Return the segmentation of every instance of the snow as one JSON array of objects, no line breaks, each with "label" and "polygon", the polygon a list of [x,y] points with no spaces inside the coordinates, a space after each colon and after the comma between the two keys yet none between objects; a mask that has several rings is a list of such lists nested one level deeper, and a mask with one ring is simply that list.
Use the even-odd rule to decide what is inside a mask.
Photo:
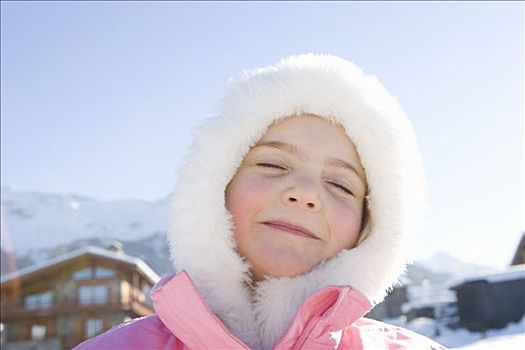
[{"label": "snow", "polygon": [[448,288],[448,285],[442,285],[424,284],[422,285],[410,285],[407,287],[408,297],[409,300],[402,305],[401,309],[405,313],[412,309],[425,307],[428,306],[445,306],[456,301],[456,294]]},{"label": "snow", "polygon": [[473,344],[472,344],[454,349],[469,350],[492,350],[496,349],[501,350],[520,350],[525,349],[525,334],[518,334],[515,335],[498,336],[479,341]]},{"label": "snow", "polygon": [[[432,339],[450,349],[473,350],[481,350],[496,349],[500,350],[511,349],[525,349],[525,315],[519,322],[509,324],[505,328],[498,330],[490,330],[486,332],[473,332],[463,328],[452,330],[433,319],[425,318],[419,318],[415,319],[410,322],[406,322],[404,316],[397,318],[384,320],[385,322],[403,327],[417,333]],[[435,335],[437,331],[439,335]]]},{"label": "snow", "polygon": [[67,195],[60,195],[47,193],[20,191],[15,191],[6,186],[2,186],[1,196],[2,216],[2,249],[21,255],[33,252],[37,249],[54,247],[78,239],[102,238],[106,239],[129,240],[147,237],[156,232],[165,231],[168,224],[169,203],[167,199],[151,202],[143,200],[124,200],[102,201],[73,194]]},{"label": "snow", "polygon": [[525,278],[525,264],[508,267],[504,269],[495,270],[487,273],[478,274],[465,278],[461,281],[456,282],[456,285],[471,281],[485,280],[492,283],[495,283]]},{"label": "snow", "polygon": [[461,277],[462,276],[467,276],[488,271],[494,267],[482,266],[475,263],[470,263],[444,252],[437,252],[427,259],[418,260],[417,264],[424,267],[429,270],[436,273],[451,273],[455,276]]}]

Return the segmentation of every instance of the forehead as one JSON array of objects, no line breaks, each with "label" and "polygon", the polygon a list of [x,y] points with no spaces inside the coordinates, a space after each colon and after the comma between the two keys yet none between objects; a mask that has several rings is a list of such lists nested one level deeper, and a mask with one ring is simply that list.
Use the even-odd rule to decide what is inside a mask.
[{"label": "forehead", "polygon": [[269,127],[258,143],[273,141],[280,141],[292,144],[299,148],[303,146],[317,150],[321,152],[324,151],[331,153],[330,156],[334,156],[353,155],[356,151],[355,145],[348,137],[342,127],[315,115],[306,114],[298,116],[290,117],[277,121]]}]

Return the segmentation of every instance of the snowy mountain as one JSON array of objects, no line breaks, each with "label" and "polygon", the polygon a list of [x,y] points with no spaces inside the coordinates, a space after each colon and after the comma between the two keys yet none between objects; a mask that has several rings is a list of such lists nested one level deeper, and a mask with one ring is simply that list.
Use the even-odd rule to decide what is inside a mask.
[{"label": "snowy mountain", "polygon": [[459,278],[489,271],[494,269],[494,267],[469,263],[462,260],[447,253],[439,252],[427,259],[420,260],[416,262],[417,266],[421,267],[435,274],[447,274]]},{"label": "snowy mountain", "polygon": [[97,238],[104,239],[130,240],[143,238],[166,230],[168,214],[168,197],[154,202],[150,202],[143,200],[124,200],[102,201],[73,194],[63,195],[34,192],[15,191],[7,187],[2,187],[2,249],[14,251],[18,255],[22,255],[36,249],[50,248],[76,240]]}]

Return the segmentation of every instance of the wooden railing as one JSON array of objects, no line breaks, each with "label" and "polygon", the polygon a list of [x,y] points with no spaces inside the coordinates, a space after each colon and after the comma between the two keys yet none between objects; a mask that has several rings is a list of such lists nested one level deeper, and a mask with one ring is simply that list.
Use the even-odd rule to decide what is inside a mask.
[{"label": "wooden railing", "polygon": [[22,300],[15,303],[1,302],[1,307],[2,321],[11,318],[25,318],[31,315],[38,316],[74,314],[86,309],[93,310],[101,309],[102,310],[132,310],[138,314],[145,315],[151,313],[152,307],[144,302],[134,299],[132,299],[127,302],[122,302],[118,296],[110,295],[110,298],[88,298],[84,299],[79,297],[44,303],[35,303],[31,305],[25,305]]}]

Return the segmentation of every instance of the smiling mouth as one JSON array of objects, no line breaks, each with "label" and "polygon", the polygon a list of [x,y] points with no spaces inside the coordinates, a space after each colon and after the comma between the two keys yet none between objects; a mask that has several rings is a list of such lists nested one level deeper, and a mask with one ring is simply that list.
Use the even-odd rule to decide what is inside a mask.
[{"label": "smiling mouth", "polygon": [[272,228],[289,233],[300,236],[313,239],[319,239],[316,235],[309,231],[301,227],[284,222],[276,221],[266,221],[268,222],[263,222],[263,224]]}]

